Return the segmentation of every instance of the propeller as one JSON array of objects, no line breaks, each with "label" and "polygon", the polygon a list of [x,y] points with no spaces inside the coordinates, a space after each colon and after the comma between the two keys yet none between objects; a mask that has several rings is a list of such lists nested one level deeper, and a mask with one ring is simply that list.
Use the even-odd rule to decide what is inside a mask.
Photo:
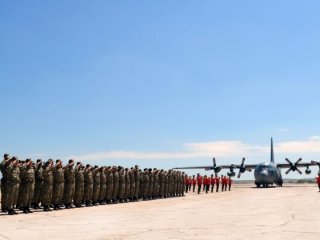
[{"label": "propeller", "polygon": [[251,173],[251,169],[247,168],[244,164],[245,162],[245,158],[242,158],[242,162],[241,162],[240,166],[233,165],[237,168],[239,168],[239,172],[237,177],[240,178],[242,172],[243,173],[246,171],[250,171]]},{"label": "propeller", "polygon": [[290,166],[289,169],[284,173],[287,174],[291,171],[296,171],[300,173],[298,174],[302,174],[302,172],[298,169],[298,165],[302,160],[302,158],[299,158],[294,164],[287,158],[284,160],[287,161]]},{"label": "propeller", "polygon": [[214,157],[213,160],[213,165],[212,169],[215,173],[215,176],[217,176],[217,174],[223,169],[221,167],[217,167],[216,163],[216,159]]},{"label": "propeller", "polygon": [[314,165],[318,165],[319,167],[318,175],[320,176],[320,162],[314,161],[312,159],[311,163]]}]

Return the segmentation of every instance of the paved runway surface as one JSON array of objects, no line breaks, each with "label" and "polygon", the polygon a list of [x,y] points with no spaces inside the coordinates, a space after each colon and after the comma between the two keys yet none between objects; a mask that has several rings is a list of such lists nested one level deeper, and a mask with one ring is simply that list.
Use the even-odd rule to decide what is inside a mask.
[{"label": "paved runway surface", "polygon": [[150,201],[76,209],[55,211],[49,213],[41,212],[26,215],[21,214],[14,216],[0,215],[0,239],[31,239],[35,240],[52,239],[146,239],[204,239],[227,240],[254,239],[291,240],[295,239],[320,240],[320,195],[316,185],[291,185],[281,188],[255,189],[248,185],[237,186],[230,192],[197,195],[192,192],[185,197]]}]

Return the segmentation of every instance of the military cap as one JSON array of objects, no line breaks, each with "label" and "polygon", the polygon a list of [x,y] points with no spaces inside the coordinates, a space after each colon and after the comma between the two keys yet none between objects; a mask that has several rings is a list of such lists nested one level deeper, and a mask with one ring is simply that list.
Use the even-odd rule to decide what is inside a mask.
[{"label": "military cap", "polygon": [[37,159],[36,161],[37,163],[42,162],[42,159]]}]

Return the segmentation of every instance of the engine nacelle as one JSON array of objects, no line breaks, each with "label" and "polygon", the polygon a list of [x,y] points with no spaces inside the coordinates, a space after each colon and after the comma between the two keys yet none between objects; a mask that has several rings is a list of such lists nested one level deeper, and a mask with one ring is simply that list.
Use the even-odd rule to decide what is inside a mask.
[{"label": "engine nacelle", "polygon": [[305,171],[305,172],[307,175],[311,174],[311,169],[307,168]]},{"label": "engine nacelle", "polygon": [[233,171],[228,171],[227,174],[229,177],[233,177],[237,174]]}]

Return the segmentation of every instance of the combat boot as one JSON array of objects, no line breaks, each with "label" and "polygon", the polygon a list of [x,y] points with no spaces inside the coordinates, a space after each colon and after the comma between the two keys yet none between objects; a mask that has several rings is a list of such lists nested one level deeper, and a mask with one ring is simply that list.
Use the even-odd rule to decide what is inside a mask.
[{"label": "combat boot", "polygon": [[4,213],[8,212],[8,209],[7,208],[3,208],[1,211]]},{"label": "combat boot", "polygon": [[27,207],[27,209],[28,213],[32,213],[34,212],[30,210],[30,207]]},{"label": "combat boot", "polygon": [[8,215],[15,215],[15,212],[14,214],[13,209],[9,209],[8,211]]},{"label": "combat boot", "polygon": [[29,213],[27,209],[27,207],[23,207],[23,213],[28,214]]}]

